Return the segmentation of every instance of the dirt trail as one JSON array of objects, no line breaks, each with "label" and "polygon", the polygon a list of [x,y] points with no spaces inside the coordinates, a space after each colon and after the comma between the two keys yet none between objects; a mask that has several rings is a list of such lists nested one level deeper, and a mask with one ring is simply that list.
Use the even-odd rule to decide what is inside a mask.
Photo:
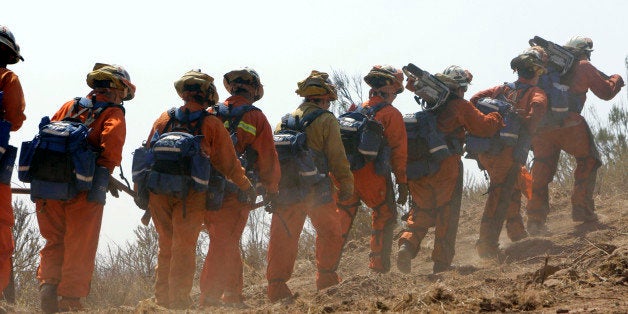
[{"label": "dirt trail", "polygon": [[474,248],[482,205],[463,208],[454,263],[459,266],[456,270],[437,275],[431,275],[432,262],[430,258],[433,241],[433,230],[423,242],[418,256],[412,261],[412,274],[402,274],[394,268],[390,273],[381,275],[370,272],[367,267],[368,253],[368,239],[349,242],[338,272],[344,277],[341,284],[319,292],[315,290],[313,261],[301,260],[297,262],[294,275],[288,284],[298,296],[291,304],[270,304],[264,296],[265,286],[263,274],[246,278],[257,277],[262,280],[246,287],[247,304],[251,307],[241,312],[301,312],[322,313],[354,311],[433,312],[527,311],[557,313],[599,312],[604,313],[628,313],[628,201],[626,195],[612,199],[596,200],[601,223],[579,224],[571,221],[568,198],[554,203],[549,219],[550,236],[532,237],[512,244],[503,233],[500,241],[505,253],[498,259],[485,261],[478,258]]}]

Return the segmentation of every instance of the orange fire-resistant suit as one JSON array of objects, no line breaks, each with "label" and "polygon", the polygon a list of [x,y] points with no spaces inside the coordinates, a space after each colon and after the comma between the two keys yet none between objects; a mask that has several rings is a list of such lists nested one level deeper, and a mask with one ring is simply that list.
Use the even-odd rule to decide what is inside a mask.
[{"label": "orange fire-resistant suit", "polygon": [[[11,185],[4,184],[0,184],[0,293],[6,288],[10,279],[11,267],[12,263],[11,258],[14,248],[12,229],[14,221],[11,192]],[[0,68],[0,89],[3,93],[3,99],[1,103],[1,109],[5,119],[11,123],[11,131],[15,131],[19,129],[26,118],[24,114],[25,102],[22,88],[18,76],[13,72],[5,68]]]},{"label": "orange fire-resistant suit", "polygon": [[[488,172],[490,179],[489,193],[481,221],[479,236],[476,248],[480,257],[488,257],[493,255],[497,252],[499,245],[499,237],[505,219],[508,236],[513,241],[517,241],[528,236],[520,213],[522,191],[526,190],[524,183],[526,178],[522,176],[527,172],[523,168],[525,161],[516,161],[513,155],[514,146],[507,146],[497,154],[482,153],[478,155],[478,161]],[[534,133],[547,108],[547,98],[544,91],[536,86],[531,86],[531,80],[520,77],[516,83],[527,84],[529,88],[511,89],[503,85],[497,86],[477,93],[469,100],[474,104],[480,99],[486,97],[496,98],[500,95],[503,95],[514,104],[514,108],[522,122],[522,131],[528,134],[519,133],[519,140]]]},{"label": "orange fire-resistant suit", "polygon": [[[363,168],[353,171],[355,190],[353,196],[348,200],[339,203],[343,234],[343,238],[347,238],[361,200],[372,209],[372,232],[370,242],[370,255],[369,268],[381,272],[389,271],[390,266],[390,250],[393,240],[384,234],[392,235],[391,230],[385,232],[384,228],[394,228],[396,217],[396,207],[390,177],[378,175],[375,170],[375,163],[371,160]],[[396,182],[400,184],[407,183],[406,171],[407,153],[407,136],[402,114],[393,105],[386,105],[375,114],[374,119],[383,124],[386,143],[391,149],[391,163]],[[374,106],[384,101],[381,97],[375,96],[363,103],[363,107]]]},{"label": "orange fire-resistant suit", "polygon": [[[87,200],[87,192],[81,192],[68,201],[54,200],[36,200],[37,218],[41,235],[45,238],[46,243],[40,253],[41,259],[37,275],[40,283],[58,285],[57,294],[61,296],[74,298],[85,297],[89,294],[91,278],[93,273],[102,218],[104,205]],[[109,107],[103,111],[90,126],[91,130],[86,141],[101,150],[95,165],[107,168],[111,174],[115,167],[120,165],[122,151],[126,135],[126,124],[123,109],[116,107]],[[50,120],[59,121],[72,111],[75,99],[65,103]],[[84,122],[89,112],[84,112],[78,118]],[[103,101],[99,93],[95,101]]]},{"label": "orange fire-resistant suit", "polygon": [[[460,154],[453,154],[442,161],[439,169],[435,174],[426,176],[416,180],[409,180],[408,184],[414,203],[407,221],[407,228],[402,234],[399,240],[399,245],[409,243],[415,256],[419,252],[421,242],[431,227],[435,227],[435,237],[432,258],[435,264],[450,266],[455,253],[455,244],[461,205],[463,169]],[[483,114],[469,102],[461,98],[455,98],[447,102],[437,118],[437,128],[451,140],[464,141],[465,131],[477,136],[491,136],[503,126],[502,117],[497,113]]]},{"label": "orange fire-resistant suit", "polygon": [[[158,304],[171,308],[188,308],[191,304],[190,293],[194,277],[196,261],[196,243],[205,217],[206,193],[190,189],[187,196],[184,200],[168,195],[159,195],[151,192],[149,198],[149,207],[159,238],[159,249],[156,273],[155,296]],[[250,184],[236,155],[230,136],[219,119],[212,115],[204,117],[200,131],[204,137],[201,143],[201,149],[210,159],[213,168],[217,170],[243,190],[249,189]],[[170,119],[168,112],[164,112],[155,122],[148,139],[152,138],[155,131],[162,133],[164,128]],[[205,109],[200,105],[190,101],[180,108],[194,112]],[[183,213],[183,204],[185,200],[185,217]]]},{"label": "orange fire-resistant suit", "polygon": [[[273,302],[293,295],[286,283],[291,277],[298,250],[298,242],[306,217],[309,216],[317,234],[315,248],[317,272],[316,279],[317,290],[323,289],[338,283],[340,279],[336,273],[337,268],[343,243],[341,226],[335,200],[318,206],[315,201],[318,196],[312,191],[303,202],[297,203],[288,207],[278,208],[273,212],[268,250],[268,264],[266,276],[268,281],[268,297]],[[324,153],[330,172],[338,183],[340,190],[348,194],[353,193],[354,181],[340,136],[340,127],[335,116],[326,113],[321,115],[306,128],[307,144],[308,148]],[[319,108],[313,103],[303,102],[292,115],[302,117]]]},{"label": "orange fire-resistant suit", "polygon": [[[576,108],[570,102],[570,111],[568,115],[560,126],[541,126],[532,140],[532,148],[534,155],[534,162],[532,168],[532,184],[533,192],[532,197],[527,206],[528,223],[535,222],[541,225],[545,223],[549,210],[548,184],[553,180],[561,150],[575,157],[576,161],[574,187],[571,200],[572,206],[572,217],[574,221],[597,221],[593,197],[593,193],[596,181],[597,170],[601,164],[601,160],[588,125],[581,113],[582,107]],[[610,100],[618,93],[624,85],[622,77],[617,74],[608,77],[600,72],[583,56],[561,80],[562,84],[569,86],[569,93],[575,95],[579,104],[584,104],[589,89],[598,97],[604,100]]]},{"label": "orange fire-resistant suit", "polygon": [[[205,225],[209,233],[210,243],[200,279],[201,306],[206,299],[212,301],[221,299],[226,303],[238,303],[244,300],[242,295],[243,281],[242,273],[243,269],[239,244],[241,236],[244,230],[252,205],[239,201],[237,191],[225,195],[222,207],[217,211],[207,211],[205,215]],[[277,193],[281,173],[278,159],[274,144],[272,128],[263,112],[259,110],[251,110],[244,114],[237,127],[236,132],[237,140],[235,149],[239,155],[244,154],[246,149],[251,149],[255,151],[256,158],[254,168],[259,177],[259,182],[268,193]],[[241,106],[251,104],[245,97],[235,95],[228,98],[224,103],[227,106],[235,108]],[[229,127],[230,121],[225,121],[225,127]]]}]

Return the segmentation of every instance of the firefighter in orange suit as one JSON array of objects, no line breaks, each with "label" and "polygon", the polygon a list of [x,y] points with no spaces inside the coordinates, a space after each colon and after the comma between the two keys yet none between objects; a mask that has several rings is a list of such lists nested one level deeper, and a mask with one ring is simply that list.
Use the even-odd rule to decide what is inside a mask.
[{"label": "firefighter in orange suit", "polygon": [[[274,144],[272,129],[263,111],[251,105],[263,97],[263,86],[256,71],[247,67],[226,73],[223,80],[225,87],[232,95],[216,108],[216,113],[230,132],[234,141],[236,152],[244,162],[249,178],[264,195],[264,201],[269,202],[276,198],[281,173],[278,159]],[[207,211],[205,215],[205,225],[209,233],[210,243],[200,279],[200,287],[201,293],[200,306],[219,304],[220,300],[226,304],[241,304],[244,300],[242,293],[243,283],[243,267],[239,245],[250,211],[254,207],[239,199],[237,191],[227,193],[220,209],[216,211]]]},{"label": "firefighter in orange suit", "polygon": [[590,63],[590,59],[593,43],[589,37],[575,36],[563,46],[575,55],[575,60],[570,70],[561,77],[561,84],[568,86],[569,102],[569,113],[561,125],[545,125],[541,126],[532,140],[532,148],[534,155],[534,162],[532,168],[532,197],[527,205],[528,220],[527,225],[529,232],[534,235],[542,234],[547,232],[546,221],[549,210],[549,203],[548,184],[553,180],[561,150],[574,157],[576,161],[574,187],[571,198],[572,208],[572,220],[578,222],[593,222],[598,221],[598,217],[595,213],[593,194],[596,182],[597,170],[601,164],[601,160],[588,124],[581,114],[586,98],[586,94],[589,89],[598,97],[604,100],[609,100],[619,93],[624,84],[622,77],[617,74],[607,76]]},{"label": "firefighter in orange suit", "polygon": [[[37,218],[40,232],[46,242],[40,253],[41,259],[37,274],[40,285],[41,308],[46,313],[58,311],[81,310],[83,307],[79,299],[88,295],[94,266],[103,212],[104,204],[89,199],[88,192],[80,192],[71,200],[37,199],[36,204]],[[126,125],[123,107],[119,105],[133,98],[136,91],[126,70],[119,66],[97,63],[87,77],[87,85],[93,89],[87,96],[94,103],[117,104],[104,109],[89,126],[91,130],[87,139],[90,145],[99,149],[99,153],[95,166],[104,167],[111,173],[115,167],[120,165],[126,133]],[[59,121],[70,116],[84,123],[91,118],[92,111],[76,111],[76,101],[72,100],[65,103],[50,120]]]},{"label": "firefighter in orange suit", "polygon": [[[10,123],[10,131],[17,131],[21,127],[23,122],[26,118],[24,114],[25,102],[22,88],[18,76],[13,72],[5,67],[9,64],[14,64],[23,59],[20,53],[20,49],[16,42],[12,32],[5,26],[0,25],[0,90],[2,94],[0,102],[1,113],[0,117]],[[12,262],[11,258],[14,248],[12,229],[14,221],[10,184],[0,183],[0,293],[7,287],[10,280]],[[0,135],[5,137],[8,144],[9,133],[7,129],[5,134]]]},{"label": "firefighter in orange suit", "polygon": [[[331,195],[333,187],[330,177],[325,177],[320,186],[329,190],[319,193],[314,188],[304,191],[305,197],[303,201],[291,205],[271,207],[273,213],[268,250],[268,264],[266,276],[268,281],[267,295],[272,302],[294,296],[286,283],[291,277],[298,250],[298,242],[305,220],[309,216],[317,234],[315,247],[316,253],[316,288],[320,290],[339,283],[340,279],[336,272],[343,243],[341,227],[334,196],[323,202],[321,194]],[[335,86],[329,81],[327,73],[312,71],[310,76],[299,83],[296,93],[304,98],[303,103],[293,112],[291,116],[302,118],[320,109],[325,109],[305,130],[307,146],[312,150],[320,153],[315,161],[319,165],[327,164],[329,173],[333,175],[339,186],[338,199],[346,200],[353,194],[354,182],[341,140],[339,124],[335,116],[327,110],[333,100],[337,99]]]},{"label": "firefighter in orange suit", "polygon": [[545,66],[548,59],[547,55],[541,47],[532,47],[513,59],[511,63],[511,68],[518,73],[518,80],[512,85],[506,84],[494,87],[477,93],[471,98],[471,102],[476,103],[480,98],[489,97],[494,98],[503,97],[511,104],[521,124],[517,143],[513,146],[505,146],[500,152],[480,153],[477,160],[488,172],[490,179],[489,193],[482,217],[476,249],[480,258],[488,258],[496,256],[499,250],[499,236],[505,220],[508,235],[512,241],[517,241],[528,236],[520,214],[521,200],[521,193],[525,190],[524,179],[521,174],[526,172],[524,167],[529,151],[529,140],[534,133],[547,108],[547,98],[545,92],[540,88],[536,86],[539,78],[546,70]]},{"label": "firefighter in orange suit", "polygon": [[[450,91],[448,98],[440,101],[426,92],[427,88],[413,77],[409,77],[406,87],[417,95],[423,101],[425,110],[436,115],[436,127],[444,136],[450,155],[441,160],[438,170],[434,173],[427,172],[424,176],[414,179],[414,175],[408,170],[409,179],[408,183],[413,202],[407,221],[407,227],[403,232],[399,240],[399,249],[397,259],[397,267],[402,272],[407,273],[411,271],[411,260],[417,255],[422,241],[430,228],[435,227],[434,246],[432,256],[434,274],[450,269],[455,252],[455,244],[459,220],[462,192],[463,166],[461,161],[462,147],[466,132],[479,136],[491,136],[503,126],[502,117],[496,112],[485,115],[463,98],[472,77],[471,73],[458,66],[451,66],[435,76],[438,80],[446,84]],[[420,154],[410,150],[408,154]]]},{"label": "firefighter in orange suit", "polygon": [[[185,309],[193,305],[190,296],[196,266],[196,244],[206,213],[206,199],[209,193],[189,189],[187,196],[182,199],[168,194],[157,194],[151,191],[149,198],[149,207],[159,238],[159,250],[156,270],[155,297],[157,303],[171,309]],[[218,171],[245,193],[247,200],[255,200],[255,190],[246,176],[237,156],[228,133],[220,120],[212,115],[207,114],[189,124],[194,129],[200,122],[201,125],[196,135],[202,135],[201,150],[205,156],[210,156],[211,168]],[[189,71],[173,84],[179,96],[183,99],[184,103],[179,109],[192,115],[201,111],[206,111],[208,107],[214,105],[219,98],[211,76],[199,71]],[[155,133],[163,134],[172,130],[166,128],[172,117],[165,111],[155,122],[148,138],[149,143]]]},{"label": "firefighter in orange suit", "polygon": [[[396,207],[390,173],[378,174],[379,169],[376,170],[375,161],[365,162],[364,167],[358,168],[352,165],[352,169],[355,181],[355,190],[353,196],[348,200],[339,202],[343,235],[346,240],[361,200],[372,209],[372,232],[370,243],[369,268],[376,272],[384,273],[389,271],[393,232],[396,220]],[[374,117],[383,127],[383,135],[390,152],[390,160],[386,162],[391,164],[399,192],[398,204],[406,203],[408,194],[406,175],[407,145],[407,137],[402,115],[392,104],[398,94],[403,91],[403,72],[389,65],[375,65],[364,78],[365,82],[371,87],[368,100],[360,106],[366,108],[385,105],[375,113]],[[377,158],[386,158],[381,155]]]}]

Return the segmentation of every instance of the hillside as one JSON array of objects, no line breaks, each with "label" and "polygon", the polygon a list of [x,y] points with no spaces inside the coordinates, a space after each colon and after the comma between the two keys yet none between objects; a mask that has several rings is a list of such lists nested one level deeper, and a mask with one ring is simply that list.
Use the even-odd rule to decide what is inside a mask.
[{"label": "hillside", "polygon": [[[480,312],[485,311],[508,312],[528,311],[554,313],[577,313],[581,312],[628,313],[628,218],[627,213],[628,199],[625,193],[614,198],[596,200],[602,223],[590,224],[577,224],[570,221],[569,198],[558,196],[549,218],[550,236],[529,238],[513,244],[504,236],[501,240],[504,253],[500,260],[483,261],[478,258],[474,248],[482,205],[464,206],[458,235],[457,252],[454,262],[459,267],[455,270],[432,276],[430,256],[433,234],[426,239],[417,258],[412,261],[412,274],[402,274],[394,268],[390,273],[382,275],[372,273],[367,269],[368,238],[349,241],[339,269],[343,283],[316,293],[314,282],[315,267],[312,260],[302,259],[297,261],[294,277],[288,282],[292,291],[298,294],[293,302],[270,304],[266,297],[264,273],[250,269],[245,270],[245,294],[249,308],[241,309],[214,307],[205,310],[213,312],[239,312],[244,313],[265,312],[306,313],[359,312]],[[137,308],[119,308],[108,312],[130,311],[149,312],[158,309],[149,303],[143,303]]]}]

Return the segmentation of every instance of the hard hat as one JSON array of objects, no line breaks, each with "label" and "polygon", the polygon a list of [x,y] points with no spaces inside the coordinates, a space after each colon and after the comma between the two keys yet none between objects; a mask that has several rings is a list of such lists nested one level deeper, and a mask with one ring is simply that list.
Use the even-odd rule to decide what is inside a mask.
[{"label": "hard hat", "polygon": [[121,66],[113,64],[96,63],[94,66],[92,71],[88,74],[86,79],[87,85],[91,88],[106,87],[120,90],[124,90],[128,93],[122,100],[133,100],[136,89],[135,85],[132,84],[129,73]]},{"label": "hard hat", "polygon": [[466,70],[459,66],[455,65],[451,65],[445,69],[442,73],[439,73],[435,76],[446,84],[452,89],[456,89],[460,87],[467,87],[472,80],[473,76],[468,70]]},{"label": "hard hat", "polygon": [[247,89],[253,96],[254,102],[262,98],[264,93],[263,85],[261,83],[260,78],[257,72],[253,68],[244,67],[244,68],[233,70],[227,73],[223,77],[223,82],[224,86],[229,93],[233,95],[234,89],[234,85]]},{"label": "hard hat", "polygon": [[216,103],[219,99],[218,93],[214,84],[214,78],[207,74],[203,73],[199,70],[192,70],[185,73],[181,78],[174,82],[174,86],[179,96],[183,97],[184,92],[201,92],[205,94],[206,98],[210,103],[212,105]]},{"label": "hard hat", "polygon": [[581,36],[573,36],[564,46],[564,47],[575,52],[589,52],[593,51],[592,46],[593,48],[593,43],[592,39],[587,37]]},{"label": "hard hat", "polygon": [[322,96],[329,95],[331,101],[336,100],[337,98],[337,92],[335,87],[329,79],[329,75],[327,73],[314,70],[312,70],[311,74],[305,79],[297,83],[298,87],[295,93],[302,97],[315,96]]},{"label": "hard hat", "polygon": [[24,59],[20,53],[20,46],[16,43],[15,38],[11,31],[6,26],[0,25],[0,44],[2,44],[9,48],[15,55],[8,58],[7,64],[15,64],[20,60],[24,61]]},{"label": "hard hat", "polygon": [[402,71],[393,67],[389,65],[375,65],[364,78],[364,80],[370,87],[375,88],[380,88],[389,85],[393,86],[395,90],[395,94],[398,94],[402,92],[404,88],[403,81],[404,83],[404,75]]},{"label": "hard hat", "polygon": [[549,58],[547,54],[543,48],[539,46],[532,46],[524,51],[516,57],[512,59],[510,65],[513,70],[523,69],[527,68],[534,67],[545,69],[547,62]]}]

